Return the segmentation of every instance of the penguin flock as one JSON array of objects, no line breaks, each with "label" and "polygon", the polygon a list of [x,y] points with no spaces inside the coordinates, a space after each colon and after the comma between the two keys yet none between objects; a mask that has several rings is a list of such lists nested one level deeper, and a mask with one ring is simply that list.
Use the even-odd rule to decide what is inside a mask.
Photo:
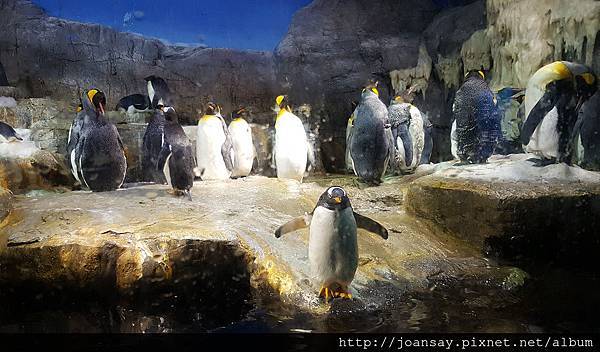
[{"label": "penguin flock", "polygon": [[[452,104],[453,126],[450,134],[453,154],[460,164],[482,164],[494,153],[506,154],[524,151],[536,156],[531,160],[536,167],[561,162],[571,165],[579,154],[584,164],[600,170],[600,132],[598,78],[588,66],[565,61],[557,61],[540,68],[530,79],[525,89],[507,87],[494,94],[487,83],[485,73],[477,70],[467,72]],[[141,156],[144,181],[169,185],[173,194],[191,199],[195,177],[204,180],[224,180],[249,176],[257,163],[249,110],[242,106],[232,113],[232,121],[227,124],[217,103],[208,101],[198,122],[195,148],[179,121],[171,92],[165,80],[157,76],[145,77],[147,94],[133,94],[120,99],[115,109],[128,112],[148,112],[152,115],[144,133]],[[362,89],[359,102],[352,102],[352,113],[346,124],[345,168],[369,185],[381,185],[386,174],[411,174],[421,165],[429,163],[433,147],[432,125],[428,117],[409,101],[410,94],[394,96],[387,107],[381,100],[377,82],[369,82]],[[275,232],[275,237],[304,228],[309,228],[308,256],[313,282],[319,289],[319,296],[326,300],[352,297],[350,287],[358,266],[357,228],[361,228],[384,239],[388,239],[388,231],[378,222],[353,211],[348,194],[340,186],[332,186],[322,193],[313,210],[280,226]],[[117,190],[124,184],[127,168],[126,150],[117,129],[105,116],[106,96],[100,89],[93,88],[84,93],[69,131],[66,158],[73,176],[86,188],[96,192]],[[275,117],[272,159],[278,178],[302,182],[315,163],[315,154],[301,119],[293,113],[288,96],[280,95],[275,98]],[[0,121],[0,143],[18,143],[24,139],[9,125]]]}]

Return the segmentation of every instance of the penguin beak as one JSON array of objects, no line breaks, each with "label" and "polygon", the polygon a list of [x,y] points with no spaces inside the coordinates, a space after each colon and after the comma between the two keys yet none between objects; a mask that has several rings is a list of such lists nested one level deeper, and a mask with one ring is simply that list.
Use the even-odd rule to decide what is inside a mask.
[{"label": "penguin beak", "polygon": [[337,197],[333,198],[335,203],[338,204],[340,204],[342,202],[342,198],[340,197]]}]

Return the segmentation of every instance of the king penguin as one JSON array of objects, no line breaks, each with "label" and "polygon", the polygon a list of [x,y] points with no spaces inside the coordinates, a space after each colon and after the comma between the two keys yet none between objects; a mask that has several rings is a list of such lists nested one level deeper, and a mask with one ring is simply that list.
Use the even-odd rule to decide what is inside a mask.
[{"label": "king penguin", "polygon": [[276,99],[276,109],[278,109],[275,125],[275,144],[273,150],[273,155],[278,179],[293,179],[302,182],[305,172],[312,162],[313,155],[304,126],[299,118],[291,112],[287,96],[280,95]]},{"label": "king penguin", "polygon": [[396,165],[402,174],[413,172],[420,163],[425,141],[425,134],[423,128],[423,119],[419,110],[414,105],[405,102],[401,96],[397,96],[392,99],[388,108],[388,112],[393,138],[396,149]]},{"label": "king penguin", "polygon": [[162,167],[162,171],[167,182],[173,189],[176,195],[185,195],[192,201],[191,190],[193,186],[195,162],[192,144],[178,121],[177,115],[173,107],[168,107],[164,113],[165,117],[164,134],[164,143],[161,150],[157,164],[157,168]]},{"label": "king penguin", "polygon": [[253,141],[252,130],[245,118],[248,116],[248,112],[245,108],[241,108],[234,112],[232,121],[230,123],[228,128],[233,145],[233,149],[235,153],[234,160],[234,165],[232,173],[232,177],[245,177],[249,175],[252,169],[256,155],[255,147]]},{"label": "king penguin", "polygon": [[597,90],[597,77],[588,66],[565,61],[556,61],[541,68],[529,79],[525,96],[525,119],[521,133],[521,139],[526,151],[535,155],[541,159],[534,161],[537,166],[542,166],[556,162],[572,163],[573,143],[582,119],[578,119],[578,112],[583,103],[591,97]]},{"label": "king penguin", "polygon": [[351,298],[349,287],[354,278],[358,263],[357,227],[379,235],[384,239],[388,239],[388,231],[379,223],[369,218],[354,212],[347,194],[343,188],[336,186],[328,188],[320,197],[315,207],[311,213],[294,219],[279,227],[275,233],[275,237],[279,239],[283,234],[303,228],[309,227],[309,235],[308,254],[313,284],[320,287],[319,296],[328,300],[336,297]]},{"label": "king penguin", "polygon": [[485,74],[481,71],[469,71],[465,77],[465,81],[456,93],[453,108],[453,113],[456,125],[456,153],[461,162],[467,164],[477,164],[486,163],[488,158],[492,155],[497,142],[501,135],[500,119],[491,90],[485,80]]},{"label": "king penguin", "polygon": [[22,141],[23,139],[14,129],[13,127],[8,124],[4,122],[0,121],[0,143],[9,143],[18,141]]},{"label": "king penguin", "polygon": [[107,121],[104,115],[104,107],[106,103],[106,98],[103,92],[93,89],[88,91],[82,100],[84,119],[74,151],[73,157],[76,170],[76,178],[85,186],[93,191],[111,191],[121,187],[125,177],[127,166],[123,143],[115,126]]},{"label": "king penguin", "polygon": [[382,178],[386,171],[390,160],[394,155],[394,144],[388,117],[388,113],[387,108],[379,98],[379,93],[376,87],[377,84],[370,84],[362,90],[361,99],[357,108],[351,135],[350,140],[350,155],[352,162],[354,171],[360,180],[372,185],[378,185],[382,182]]},{"label": "king penguin", "polygon": [[235,160],[233,146],[227,126],[220,112],[219,107],[210,101],[207,105],[205,113],[200,119],[198,123],[197,134],[197,151],[196,155],[198,166],[202,180],[225,180],[230,178]]}]

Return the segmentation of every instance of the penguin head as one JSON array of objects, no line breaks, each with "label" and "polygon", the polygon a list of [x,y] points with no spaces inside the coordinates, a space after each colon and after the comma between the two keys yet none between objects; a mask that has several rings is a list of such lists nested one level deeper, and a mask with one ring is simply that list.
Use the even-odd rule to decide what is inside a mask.
[{"label": "penguin head", "polygon": [[103,92],[96,89],[92,89],[87,92],[87,97],[94,107],[96,113],[103,114],[105,113],[104,107],[106,106],[106,97],[104,93]]},{"label": "penguin head", "polygon": [[218,111],[218,108],[216,104],[212,102],[208,102],[205,111],[205,115],[216,115]]},{"label": "penguin head", "polygon": [[276,104],[276,109],[277,111],[282,110],[292,111],[289,105],[289,99],[287,95],[278,95],[275,100]]},{"label": "penguin head", "polygon": [[586,72],[575,76],[575,85],[578,96],[586,100],[595,94],[598,88],[598,80],[595,74],[591,72]]},{"label": "penguin head", "polygon": [[247,118],[248,114],[248,112],[245,107],[240,107],[239,109],[233,112],[233,119],[237,119],[240,118],[244,119]]},{"label": "penguin head", "polygon": [[405,103],[403,102],[405,102],[403,97],[399,95],[397,95],[391,100],[390,105]]},{"label": "penguin head", "polygon": [[327,189],[320,197],[317,203],[317,206],[321,206],[326,208],[330,210],[341,210],[346,208],[350,206],[350,201],[345,190],[338,186],[332,186]]},{"label": "penguin head", "polygon": [[364,94],[369,92],[374,94],[377,96],[379,96],[379,92],[377,88],[378,84],[377,80],[376,82],[372,82],[366,85],[364,89],[363,87],[362,93],[364,96]]},{"label": "penguin head", "polygon": [[178,122],[178,117],[176,112],[174,108],[172,107],[165,107],[164,109],[163,107],[163,112],[167,121]]},{"label": "penguin head", "polygon": [[481,70],[469,70],[465,75],[465,81],[471,79],[478,79],[485,80],[485,75],[483,71]]}]

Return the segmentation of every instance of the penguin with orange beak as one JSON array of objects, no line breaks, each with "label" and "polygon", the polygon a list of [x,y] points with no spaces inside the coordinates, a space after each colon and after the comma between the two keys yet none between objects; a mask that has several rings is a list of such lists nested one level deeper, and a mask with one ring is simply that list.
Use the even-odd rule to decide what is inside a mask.
[{"label": "penguin with orange beak", "polygon": [[79,129],[69,142],[74,142],[74,147],[70,154],[71,166],[75,177],[84,186],[93,191],[111,191],[121,187],[125,177],[127,166],[123,143],[115,126],[108,121],[105,116],[106,97],[104,93],[96,89],[91,89],[83,96],[82,103],[83,108],[76,118],[81,120]]}]

